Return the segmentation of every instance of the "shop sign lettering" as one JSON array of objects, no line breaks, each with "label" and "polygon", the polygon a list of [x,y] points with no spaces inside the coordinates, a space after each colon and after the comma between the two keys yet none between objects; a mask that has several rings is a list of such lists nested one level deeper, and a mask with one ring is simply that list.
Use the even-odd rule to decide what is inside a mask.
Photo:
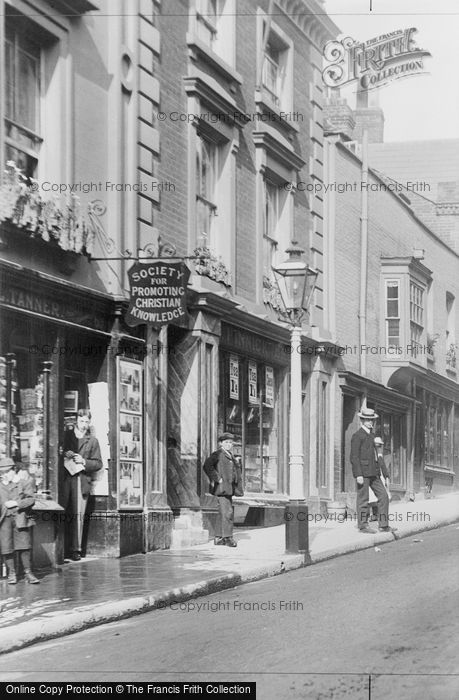
[{"label": "shop sign lettering", "polygon": [[130,327],[142,324],[147,324],[158,327],[171,323],[175,325],[186,325],[188,321],[188,314],[186,306],[186,292],[190,271],[183,262],[170,263],[164,260],[159,259],[146,263],[137,263],[128,270],[128,276],[130,284],[130,301],[125,320]]},{"label": "shop sign lettering", "polygon": [[231,355],[229,359],[229,398],[235,400],[239,400],[239,359],[235,356]]},{"label": "shop sign lettering", "polygon": [[248,387],[249,391],[248,398],[249,404],[258,404],[257,389],[257,365],[253,362],[248,362]]},{"label": "shop sign lettering", "polygon": [[33,291],[27,291],[5,286],[0,291],[0,304],[20,310],[59,320],[72,322],[98,329],[105,329],[106,325],[106,321],[95,314],[88,301],[84,302],[77,298],[66,301],[58,298],[55,296],[52,298],[41,295]]},{"label": "shop sign lettering", "polygon": [[265,405],[268,407],[274,407],[274,372],[272,367],[266,365],[265,372]]},{"label": "shop sign lettering", "polygon": [[279,343],[274,343],[263,337],[235,327],[222,323],[222,329],[221,344],[231,350],[238,351],[242,354],[260,358],[269,361],[274,359],[280,363],[287,364],[290,358],[290,347]]}]

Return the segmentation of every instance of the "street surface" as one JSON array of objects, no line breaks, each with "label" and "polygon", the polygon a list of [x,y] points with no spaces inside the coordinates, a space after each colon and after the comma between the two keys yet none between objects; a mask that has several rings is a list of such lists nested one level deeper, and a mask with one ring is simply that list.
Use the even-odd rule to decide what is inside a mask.
[{"label": "street surface", "polygon": [[459,697],[459,625],[458,606],[459,562],[458,556],[459,528],[456,524],[405,539],[324,562],[310,567],[156,611],[0,656],[0,680],[17,683],[27,681],[119,681],[123,682],[208,681],[257,681],[257,698],[262,700],[310,698],[316,700],[335,698],[383,700],[452,700]]}]

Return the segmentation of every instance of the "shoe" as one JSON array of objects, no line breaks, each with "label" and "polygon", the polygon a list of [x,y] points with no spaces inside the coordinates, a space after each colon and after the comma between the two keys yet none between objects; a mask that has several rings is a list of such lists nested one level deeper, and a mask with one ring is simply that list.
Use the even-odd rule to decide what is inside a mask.
[{"label": "shoe", "polygon": [[231,537],[226,537],[225,540],[224,544],[227,546],[232,547],[236,547],[238,546],[236,541]]},{"label": "shoe", "polygon": [[384,526],[386,527],[380,527],[378,528],[380,532],[396,532],[396,528],[393,528],[389,526]]},{"label": "shoe", "polygon": [[81,556],[80,552],[76,551],[72,553],[71,559],[74,561],[79,561],[81,560]]},{"label": "shoe", "polygon": [[376,530],[373,529],[367,526],[359,529],[359,532],[366,534],[376,534]]},{"label": "shoe", "polygon": [[225,543],[225,542],[224,538],[220,537],[215,537],[214,540],[214,545],[224,545]]},{"label": "shoe", "polygon": [[17,584],[17,577],[15,573],[14,574],[10,574],[8,577],[7,582],[9,585],[13,585]]},{"label": "shoe", "polygon": [[39,579],[35,577],[35,575],[31,572],[25,572],[25,573],[24,577],[26,582],[30,584],[40,584],[40,583]]}]

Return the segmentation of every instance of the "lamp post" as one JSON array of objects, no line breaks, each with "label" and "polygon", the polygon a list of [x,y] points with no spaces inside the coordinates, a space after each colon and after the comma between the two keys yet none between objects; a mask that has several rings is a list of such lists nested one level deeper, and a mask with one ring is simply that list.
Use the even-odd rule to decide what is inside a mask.
[{"label": "lamp post", "polygon": [[286,250],[289,258],[273,269],[278,286],[291,326],[291,348],[290,409],[289,442],[290,446],[289,459],[289,505],[285,513],[286,525],[286,551],[300,551],[307,550],[307,518],[305,506],[298,505],[304,500],[304,466],[303,441],[302,396],[301,345],[301,321],[309,306],[319,272],[310,268],[302,258],[304,251],[293,241],[290,248]]}]

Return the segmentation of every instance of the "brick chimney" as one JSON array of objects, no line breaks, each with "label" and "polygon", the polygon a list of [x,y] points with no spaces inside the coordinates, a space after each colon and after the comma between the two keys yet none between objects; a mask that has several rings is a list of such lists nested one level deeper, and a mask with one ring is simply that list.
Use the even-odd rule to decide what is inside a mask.
[{"label": "brick chimney", "polygon": [[349,106],[345,98],[342,98],[338,95],[331,95],[326,101],[324,109],[324,131],[329,134],[341,134],[344,140],[348,141],[353,139],[353,131],[355,126],[355,122],[352,109]]},{"label": "brick chimney", "polygon": [[369,91],[359,89],[357,95],[356,108],[354,112],[355,126],[353,138],[361,143],[362,141],[363,130],[367,129],[369,143],[382,143],[384,140],[384,114],[379,105],[378,90]]}]

